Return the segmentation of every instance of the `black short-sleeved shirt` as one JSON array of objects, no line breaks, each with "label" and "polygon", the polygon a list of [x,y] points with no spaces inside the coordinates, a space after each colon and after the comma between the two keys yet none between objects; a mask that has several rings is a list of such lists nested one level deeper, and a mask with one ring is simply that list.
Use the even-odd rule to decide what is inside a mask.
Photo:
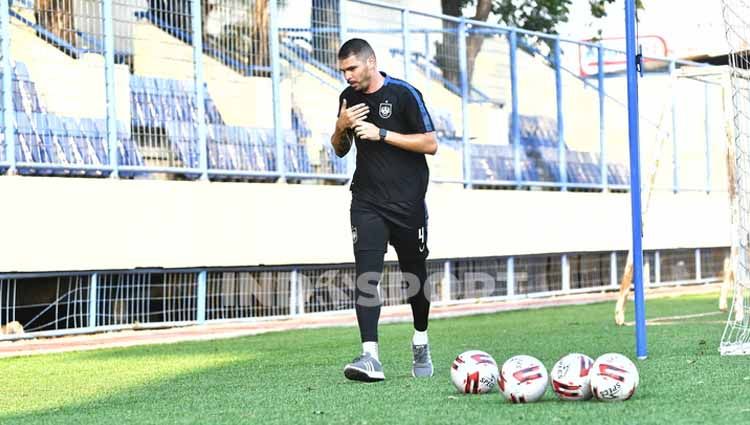
[{"label": "black short-sleeved shirt", "polygon": [[[356,166],[351,188],[354,198],[375,203],[413,201],[419,201],[424,199],[429,179],[429,171],[424,154],[404,150],[393,146],[385,142],[364,140],[355,137],[357,151]],[[341,93],[339,100],[339,111],[344,98],[347,102],[347,108],[361,103],[367,103],[370,111],[366,119],[377,127],[403,134],[413,134],[433,132],[434,128],[420,92],[405,81],[393,78],[381,72],[385,79],[383,86],[376,92],[368,94],[356,91],[350,86]],[[353,131],[349,131],[348,137],[354,137]]]}]

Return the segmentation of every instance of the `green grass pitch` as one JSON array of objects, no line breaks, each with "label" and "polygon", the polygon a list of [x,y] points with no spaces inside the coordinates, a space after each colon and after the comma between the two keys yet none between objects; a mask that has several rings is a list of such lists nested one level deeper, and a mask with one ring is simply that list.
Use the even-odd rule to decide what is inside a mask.
[{"label": "green grass pitch", "polygon": [[[529,354],[541,359],[549,370],[557,359],[570,352],[583,352],[594,358],[608,351],[620,352],[634,358],[634,327],[616,327],[612,320],[613,303],[551,308],[431,321],[430,334],[437,374],[432,379],[416,380],[411,377],[410,324],[381,325],[381,353],[387,381],[373,384],[352,383],[344,379],[341,368],[359,351],[356,327],[295,331],[224,340],[5,359],[0,360],[0,424],[107,424],[118,423],[180,424],[197,423],[226,424],[266,423],[281,424],[444,424],[515,423],[564,424],[725,424],[750,423],[750,357],[721,358],[716,350],[723,328],[724,314],[694,318],[648,328],[649,359],[637,362],[642,382],[632,400],[619,403],[557,401],[549,388],[541,402],[523,405],[507,404],[498,392],[479,396],[457,394],[450,382],[449,368],[454,356],[467,349],[481,349],[493,355],[499,364],[514,354]],[[649,318],[716,311],[716,296],[689,296],[647,301],[647,314]]]}]

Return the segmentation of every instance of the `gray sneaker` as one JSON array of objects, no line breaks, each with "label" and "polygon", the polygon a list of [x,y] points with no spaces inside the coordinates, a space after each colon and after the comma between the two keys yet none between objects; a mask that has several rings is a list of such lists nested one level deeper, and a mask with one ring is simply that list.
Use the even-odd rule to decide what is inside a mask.
[{"label": "gray sneaker", "polygon": [[347,379],[365,382],[375,382],[384,380],[384,375],[382,366],[380,362],[368,353],[364,353],[356,358],[350,363],[345,366],[344,370],[344,374]]},{"label": "gray sneaker", "polygon": [[429,343],[424,345],[412,345],[413,355],[413,362],[412,375],[415,377],[432,377],[434,372],[430,352]]}]

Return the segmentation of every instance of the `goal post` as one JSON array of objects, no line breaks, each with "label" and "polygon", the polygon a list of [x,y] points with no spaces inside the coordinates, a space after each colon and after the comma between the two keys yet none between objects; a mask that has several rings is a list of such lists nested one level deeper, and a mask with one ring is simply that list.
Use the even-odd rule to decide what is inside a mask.
[{"label": "goal post", "polygon": [[748,256],[750,252],[750,0],[722,0],[722,10],[729,50],[728,61],[730,72],[732,116],[731,125],[727,130],[728,136],[732,141],[731,147],[734,158],[734,166],[732,171],[729,192],[731,200],[733,235],[732,240],[731,271],[734,278],[733,299],[720,345],[721,355],[750,355],[750,262]]}]

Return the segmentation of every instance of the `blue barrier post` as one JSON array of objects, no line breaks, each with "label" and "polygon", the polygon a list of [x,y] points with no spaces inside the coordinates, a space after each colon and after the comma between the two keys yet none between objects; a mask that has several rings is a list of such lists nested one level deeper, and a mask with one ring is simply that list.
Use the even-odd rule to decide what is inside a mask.
[{"label": "blue barrier post", "polygon": [[14,108],[12,94],[12,67],[10,55],[10,33],[9,10],[9,0],[0,0],[0,50],[2,54],[1,62],[2,72],[2,87],[3,91],[2,102],[3,109],[4,137],[6,160],[9,164],[8,174],[16,174],[16,169],[15,140],[13,128],[14,118]]},{"label": "blue barrier post", "polygon": [[277,171],[279,174],[279,181],[285,181],[286,168],[285,159],[285,143],[283,135],[281,111],[280,68],[280,55],[279,42],[278,19],[278,0],[269,0],[269,29],[270,51],[272,86],[272,96],[274,131],[274,135],[276,146],[276,159]]},{"label": "blue barrier post", "polygon": [[206,305],[207,283],[207,271],[203,270],[198,273],[197,298],[197,304],[196,319],[199,324],[205,323],[206,319]]},{"label": "blue barrier post", "polygon": [[109,165],[113,168],[110,177],[115,178],[119,178],[119,160],[118,155],[117,124],[116,98],[114,68],[114,39],[113,16],[112,2],[103,0],[102,6],[104,41],[105,86],[106,106],[106,121],[107,143],[109,151]]},{"label": "blue barrier post", "polygon": [[672,137],[672,142],[673,150],[672,154],[673,174],[673,190],[676,194],[680,190],[679,175],[677,129],[677,105],[676,97],[677,93],[675,72],[676,64],[674,60],[672,60],[669,65],[669,73],[672,86],[671,91],[671,101]]},{"label": "blue barrier post", "polygon": [[659,284],[657,283],[661,283],[661,266],[660,251],[656,250],[654,254],[654,277],[655,275],[654,283]]},{"label": "blue barrier post", "polygon": [[289,316],[297,316],[300,312],[297,307],[299,306],[298,296],[299,298],[298,289],[299,274],[298,269],[294,268],[291,272],[290,277],[290,285],[289,312]]},{"label": "blue barrier post", "polygon": [[514,176],[517,186],[520,186],[522,178],[521,165],[520,127],[520,122],[518,106],[518,80],[517,57],[517,31],[510,31],[509,36],[510,62],[511,96],[511,141],[513,148]]},{"label": "blue barrier post", "polygon": [[96,326],[97,313],[98,291],[98,280],[99,274],[94,272],[91,276],[88,297],[89,295],[88,304],[88,328],[95,328]]},{"label": "blue barrier post", "polygon": [[564,137],[563,116],[562,90],[561,59],[560,38],[556,36],[554,50],[556,89],[557,121],[558,143],[558,160],[561,190],[567,190],[567,174],[565,141]]},{"label": "blue barrier post", "polygon": [[632,215],[632,241],[635,299],[636,345],[636,354],[639,359],[645,359],[647,355],[644,291],[643,284],[642,220],[640,165],[639,126],[638,85],[636,63],[637,54],[636,47],[635,18],[635,0],[626,0],[626,46],[628,102],[629,138],[630,164],[630,187]]},{"label": "blue barrier post", "polygon": [[604,88],[604,71],[603,48],[602,44],[598,43],[597,50],[598,71],[597,75],[598,83],[599,118],[600,159],[600,169],[602,189],[603,191],[607,191],[608,181],[608,174],[606,158],[606,145],[605,122],[605,100],[606,94]]},{"label": "blue barrier post", "polygon": [[507,257],[506,264],[507,277],[506,288],[506,295],[509,297],[515,297],[515,280],[514,261],[514,257]]},{"label": "blue barrier post", "polygon": [[461,91],[462,117],[462,139],[463,161],[463,174],[464,184],[466,188],[472,188],[471,161],[471,148],[469,143],[468,124],[468,111],[469,87],[467,57],[466,32],[466,22],[462,17],[457,30],[458,45],[460,86]]},{"label": "blue barrier post", "polygon": [[711,175],[712,171],[711,160],[711,132],[712,130],[710,117],[711,113],[710,101],[711,97],[710,89],[709,85],[704,83],[704,99],[705,103],[704,108],[704,117],[705,139],[706,177],[706,192],[711,193]]},{"label": "blue barrier post", "polygon": [[198,1],[191,2],[192,45],[193,49],[194,85],[198,119],[197,123],[198,149],[199,154],[198,163],[198,167],[201,172],[200,180],[208,180],[208,158],[207,133],[205,116],[205,81],[203,71],[202,19],[201,2]]},{"label": "blue barrier post", "polygon": [[411,52],[410,33],[409,12],[409,8],[402,9],[402,36],[404,68],[404,77],[407,81],[411,81]]}]

